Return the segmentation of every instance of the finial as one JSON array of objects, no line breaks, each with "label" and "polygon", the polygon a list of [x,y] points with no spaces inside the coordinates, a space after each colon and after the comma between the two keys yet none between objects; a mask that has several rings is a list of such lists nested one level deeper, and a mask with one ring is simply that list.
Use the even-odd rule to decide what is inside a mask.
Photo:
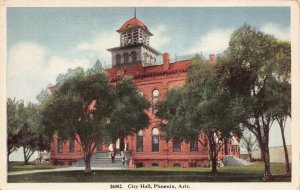
[{"label": "finial", "polygon": [[134,8],[135,12],[134,10],[134,18],[136,18],[136,8]]}]

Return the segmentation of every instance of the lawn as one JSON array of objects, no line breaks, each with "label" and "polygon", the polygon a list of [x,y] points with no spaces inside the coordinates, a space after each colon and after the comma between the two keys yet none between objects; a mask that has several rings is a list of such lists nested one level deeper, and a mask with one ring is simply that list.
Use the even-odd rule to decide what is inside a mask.
[{"label": "lawn", "polygon": [[[37,173],[20,175],[8,176],[8,182],[14,183],[19,182],[90,182],[262,182],[263,166],[260,162],[249,166],[223,167],[218,168],[218,173],[214,174],[211,173],[209,168],[145,168],[122,170],[112,170],[114,171],[101,170],[95,171],[90,174],[86,174],[82,171],[66,171],[46,173]],[[275,164],[272,164],[273,175],[275,175],[275,181],[291,182],[291,178],[283,176],[284,172],[284,164]]]},{"label": "lawn", "polygon": [[23,171],[37,170],[48,169],[53,169],[58,168],[65,167],[67,166],[56,166],[48,164],[36,164],[24,165],[24,162],[10,162],[8,165],[8,172]]}]

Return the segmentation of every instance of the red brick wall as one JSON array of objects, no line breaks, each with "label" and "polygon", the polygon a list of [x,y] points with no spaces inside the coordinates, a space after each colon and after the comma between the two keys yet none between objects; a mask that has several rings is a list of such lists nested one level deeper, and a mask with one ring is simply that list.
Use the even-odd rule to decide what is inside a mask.
[{"label": "red brick wall", "polygon": [[[173,152],[173,147],[172,142],[167,142],[160,137],[159,144],[159,152],[152,152],[152,129],[156,126],[159,130],[159,120],[154,116],[152,106],[148,111],[150,119],[150,125],[143,132],[143,152],[136,152],[136,135],[127,137],[124,142],[128,144],[128,149],[131,153],[130,167],[135,167],[137,163],[141,163],[145,166],[151,166],[154,162],[164,167],[171,166],[176,163],[181,165],[183,167],[187,167],[194,163],[198,166],[208,166],[208,157],[207,148],[204,147],[198,142],[198,152],[191,152],[189,144],[181,142],[181,152]],[[159,91],[159,99],[163,100],[168,90],[177,86],[181,86],[184,84],[188,69],[189,64],[191,60],[182,61],[174,63],[169,63],[169,54],[163,54],[163,65],[152,66],[143,68],[141,65],[135,65],[112,68],[106,70],[111,79],[111,84],[115,85],[117,80],[122,78],[125,75],[132,75],[135,83],[137,87],[150,102],[152,102],[152,93],[155,89]],[[67,163],[71,160],[81,158],[83,155],[79,144],[75,143],[75,153],[69,153],[69,145],[67,141],[64,145],[63,153],[57,153],[57,140],[54,140],[51,145],[51,155],[52,163],[58,160]],[[239,148],[235,153],[229,144],[228,147],[230,155],[239,155]],[[223,159],[224,150],[220,152],[219,159]],[[122,75],[117,75],[117,70],[123,70]]]}]

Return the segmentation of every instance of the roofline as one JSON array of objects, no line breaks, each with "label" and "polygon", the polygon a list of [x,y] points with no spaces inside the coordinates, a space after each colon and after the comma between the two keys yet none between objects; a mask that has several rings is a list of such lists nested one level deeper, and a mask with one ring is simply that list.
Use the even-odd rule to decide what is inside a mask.
[{"label": "roofline", "polygon": [[116,47],[108,49],[107,50],[111,52],[111,51],[116,50],[125,49],[135,47],[143,46],[149,49],[158,55],[159,55],[163,54],[157,50],[156,50],[153,48],[145,44],[141,43],[137,43],[137,44],[128,45],[126,46]]},{"label": "roofline", "polygon": [[135,28],[140,28],[150,35],[150,36],[154,36],[153,35],[147,28],[147,30],[144,28],[140,26],[134,26],[132,27],[123,29],[122,31],[121,29],[115,30],[119,33],[121,33],[123,31],[129,30]]}]

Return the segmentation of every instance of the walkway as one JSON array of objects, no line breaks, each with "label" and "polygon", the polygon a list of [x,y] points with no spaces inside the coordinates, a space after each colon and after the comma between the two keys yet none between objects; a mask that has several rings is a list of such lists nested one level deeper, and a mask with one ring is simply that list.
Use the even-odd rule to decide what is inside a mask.
[{"label": "walkway", "polygon": [[[80,170],[84,171],[85,167],[72,167],[73,166],[69,167],[60,168],[52,169],[42,169],[38,170],[22,171],[8,172],[8,175],[16,175],[29,174],[33,173],[48,172],[66,171],[71,171]],[[124,170],[128,168],[115,168],[117,167],[111,168],[107,168],[95,167],[90,168],[94,171],[99,170]]]}]

